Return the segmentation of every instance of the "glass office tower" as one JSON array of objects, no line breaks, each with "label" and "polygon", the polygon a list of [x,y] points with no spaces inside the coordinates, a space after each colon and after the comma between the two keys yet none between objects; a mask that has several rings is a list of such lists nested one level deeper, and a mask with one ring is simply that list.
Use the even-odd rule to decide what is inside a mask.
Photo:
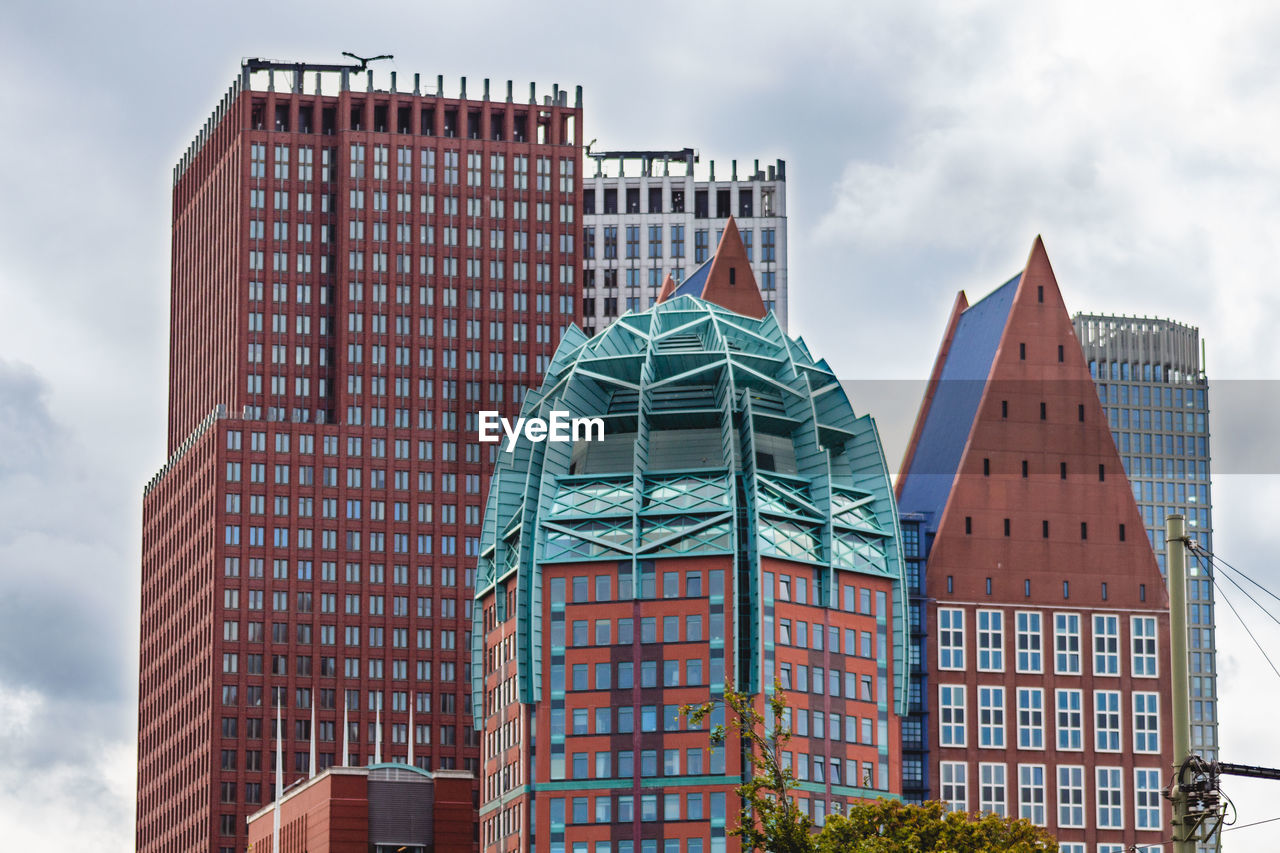
[{"label": "glass office tower", "polygon": [[[1185,514],[1189,533],[1205,550],[1213,550],[1208,382],[1205,374],[1198,328],[1169,320],[1077,313],[1073,321],[1139,506],[1162,573],[1166,569],[1165,517],[1176,512]],[[1192,748],[1210,760],[1218,757],[1215,620],[1213,584],[1195,559],[1188,564],[1188,640],[1192,697]]]}]

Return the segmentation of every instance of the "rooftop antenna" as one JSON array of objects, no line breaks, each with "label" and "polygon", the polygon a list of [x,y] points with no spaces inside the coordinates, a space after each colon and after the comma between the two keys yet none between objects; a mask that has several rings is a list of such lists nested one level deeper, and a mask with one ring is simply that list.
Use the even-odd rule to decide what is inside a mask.
[{"label": "rooftop antenna", "polygon": [[382,60],[390,60],[394,59],[393,55],[387,54],[365,57],[359,56],[351,52],[343,51],[341,55],[349,57],[359,62],[361,71],[367,70],[369,62]]}]

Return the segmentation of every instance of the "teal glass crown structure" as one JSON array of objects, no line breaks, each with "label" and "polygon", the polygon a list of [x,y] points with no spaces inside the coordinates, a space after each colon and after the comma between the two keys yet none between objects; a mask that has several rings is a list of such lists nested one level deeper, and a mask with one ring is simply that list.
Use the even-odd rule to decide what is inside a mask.
[{"label": "teal glass crown structure", "polygon": [[[738,638],[736,685],[751,692],[771,692],[773,666],[772,593],[762,595],[762,556],[810,564],[820,605],[838,611],[841,574],[887,577],[892,587],[893,705],[905,715],[907,698],[907,620],[902,542],[889,474],[874,419],[856,415],[837,377],[825,361],[813,358],[802,339],[786,337],[773,314],[755,320],[685,294],[624,317],[591,338],[572,326],[559,345],[540,388],[527,394],[520,417],[548,419],[554,410],[575,418],[601,418],[605,425],[604,441],[534,442],[523,436],[509,453],[500,449],[482,526],[475,598],[484,598],[502,582],[508,594],[495,596],[498,620],[517,619],[518,702],[541,701],[542,629],[538,619],[544,594],[540,565],[579,562],[630,564],[637,598],[653,583],[653,559],[721,554],[732,561],[733,637]],[[481,606],[474,609],[472,711],[482,720],[484,626]]]}]

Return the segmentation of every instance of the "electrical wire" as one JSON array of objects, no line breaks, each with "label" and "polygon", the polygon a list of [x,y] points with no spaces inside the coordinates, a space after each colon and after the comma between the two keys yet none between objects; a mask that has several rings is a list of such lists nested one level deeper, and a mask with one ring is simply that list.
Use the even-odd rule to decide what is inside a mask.
[{"label": "electrical wire", "polygon": [[[1229,582],[1270,619],[1280,626],[1280,618],[1271,612],[1261,603],[1244,587],[1234,579],[1231,575],[1224,572],[1218,572],[1216,575],[1206,567],[1206,572],[1212,580],[1216,581],[1217,577],[1222,576]],[[1211,563],[1218,564],[1220,568],[1226,565],[1221,560],[1214,558],[1212,554],[1203,554]],[[1198,553],[1194,552],[1198,559],[1202,556]]]},{"label": "electrical wire", "polygon": [[1274,822],[1280,821],[1280,816],[1276,816],[1268,819],[1253,822],[1245,824],[1241,824],[1224,828],[1222,832],[1238,830],[1251,827]]},{"label": "electrical wire", "polygon": [[1272,591],[1222,558],[1213,553],[1206,550],[1197,544],[1188,546],[1189,550],[1198,555],[1208,558],[1242,577],[1272,598],[1280,602],[1280,595]]},{"label": "electrical wire", "polygon": [[1216,589],[1260,652],[1276,676],[1280,679],[1280,671],[1273,662],[1265,650],[1228,596],[1214,573],[1210,572],[1209,576]]}]

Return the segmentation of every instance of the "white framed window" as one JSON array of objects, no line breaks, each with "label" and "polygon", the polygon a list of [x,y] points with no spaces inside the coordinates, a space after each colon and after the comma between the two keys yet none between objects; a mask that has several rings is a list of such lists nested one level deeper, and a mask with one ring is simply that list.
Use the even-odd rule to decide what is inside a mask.
[{"label": "white framed window", "polygon": [[961,670],[965,669],[964,658],[964,610],[956,608],[938,608],[938,642],[939,668],[945,670]]},{"label": "white framed window", "polygon": [[940,762],[941,799],[949,811],[967,812],[967,762]]},{"label": "white framed window", "polygon": [[1022,611],[1015,614],[1017,653],[1016,668],[1018,673],[1039,673],[1043,671],[1042,613],[1033,611]]},{"label": "white framed window", "polygon": [[1018,748],[1023,749],[1044,749],[1044,692],[1042,688],[1017,688],[1018,737]]},{"label": "white framed window", "polygon": [[1133,750],[1138,753],[1158,753],[1160,749],[1159,714],[1159,694],[1151,692],[1136,692],[1132,694],[1133,712]]},{"label": "white framed window", "polygon": [[1093,671],[1095,676],[1119,676],[1119,616],[1112,614],[1094,614],[1093,619]]},{"label": "white framed window", "polygon": [[1081,674],[1080,629],[1080,615],[1076,613],[1054,613],[1055,673],[1062,675],[1077,675]]},{"label": "white framed window", "polygon": [[1059,750],[1078,751],[1083,750],[1083,726],[1082,691],[1078,689],[1056,689],[1055,694],[1055,717],[1056,745]]},{"label": "white framed window", "polygon": [[1131,644],[1132,652],[1131,669],[1133,677],[1158,677],[1157,632],[1157,619],[1152,616],[1133,616],[1131,620]]},{"label": "white framed window", "polygon": [[1120,752],[1122,741],[1121,735],[1120,708],[1121,695],[1119,691],[1094,691],[1095,731],[1095,750],[1105,752]]},{"label": "white framed window", "polygon": [[1086,844],[1079,842],[1059,842],[1059,853],[1087,853]]},{"label": "white framed window", "polygon": [[939,746],[966,747],[965,689],[964,685],[939,685]]},{"label": "white framed window", "polygon": [[1005,689],[1001,686],[980,685],[977,689],[978,702],[979,748],[1001,749],[1005,748]]},{"label": "white framed window", "polygon": [[1057,783],[1058,827],[1077,828],[1084,828],[1084,766],[1059,765],[1057,769]]},{"label": "white framed window", "polygon": [[980,789],[980,800],[979,809],[981,813],[991,813],[1001,817],[1007,816],[1007,790],[1006,765],[1002,763],[979,763]]},{"label": "white framed window", "polygon": [[1045,787],[1045,766],[1019,764],[1018,768],[1019,808],[1019,817],[1039,826],[1046,826]]},{"label": "white framed window", "polygon": [[1134,768],[1135,828],[1139,830],[1154,830],[1158,831],[1162,829],[1162,820],[1161,771],[1157,768]]},{"label": "white framed window", "polygon": [[996,610],[979,610],[976,615],[977,631],[978,671],[1004,672],[1003,651],[1003,639],[1004,633],[1003,612]]},{"label": "white framed window", "polygon": [[1105,829],[1124,829],[1123,810],[1123,792],[1122,769],[1118,767],[1096,767],[1095,770],[1096,776],[1097,812],[1097,827]]}]

